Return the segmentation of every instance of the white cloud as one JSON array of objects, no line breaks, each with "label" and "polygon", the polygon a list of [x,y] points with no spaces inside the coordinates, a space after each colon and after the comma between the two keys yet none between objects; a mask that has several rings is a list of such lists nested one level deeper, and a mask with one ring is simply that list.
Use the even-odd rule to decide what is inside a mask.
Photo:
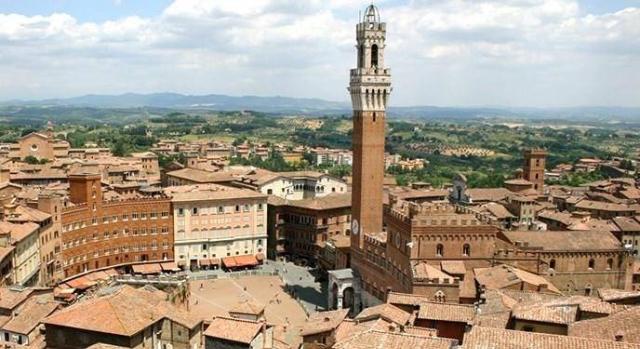
[{"label": "white cloud", "polygon": [[[161,15],[152,18],[128,17],[99,23],[83,22],[64,13],[36,16],[0,13],[0,81],[0,99],[63,96],[90,93],[173,91],[191,93],[210,93],[288,95],[346,100],[347,71],[354,63],[354,25],[363,1],[347,0],[251,0],[175,0]],[[584,14],[576,0],[410,0],[406,3],[390,0],[380,3],[383,20],[388,22],[387,62],[393,70],[395,89],[393,101],[399,104],[498,104],[531,105],[615,104],[639,105],[640,98],[640,8],[631,8],[607,14]],[[624,92],[612,94],[618,88]]]}]

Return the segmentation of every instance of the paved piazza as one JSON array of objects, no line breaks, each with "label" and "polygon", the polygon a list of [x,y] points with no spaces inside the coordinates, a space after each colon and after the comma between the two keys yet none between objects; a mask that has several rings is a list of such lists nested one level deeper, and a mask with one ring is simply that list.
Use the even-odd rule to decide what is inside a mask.
[{"label": "paved piazza", "polygon": [[[285,286],[280,276],[243,276],[239,278],[225,278],[190,281],[191,294],[189,308],[192,313],[206,320],[210,320],[216,316],[229,316],[228,311],[244,300],[251,300],[265,305],[265,317],[268,323],[276,325],[276,338],[291,344],[300,343],[299,330],[307,318],[307,312],[313,312],[318,304],[320,310],[326,302],[326,298],[322,292],[324,288],[314,281],[313,277],[306,268],[296,266],[289,263],[276,263],[269,260],[269,264],[262,266],[261,270],[270,272],[277,269],[283,276],[289,286]],[[290,293],[294,294],[300,301],[295,300]],[[287,287],[291,293],[286,292]],[[193,273],[197,275],[202,273]]]}]

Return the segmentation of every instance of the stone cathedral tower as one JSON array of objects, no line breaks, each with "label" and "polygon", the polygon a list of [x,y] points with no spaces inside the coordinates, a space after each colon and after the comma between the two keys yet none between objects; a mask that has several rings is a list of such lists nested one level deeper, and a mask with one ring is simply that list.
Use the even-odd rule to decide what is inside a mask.
[{"label": "stone cathedral tower", "polygon": [[351,249],[354,264],[357,264],[357,259],[362,247],[364,233],[377,233],[383,230],[383,194],[385,127],[385,110],[391,91],[390,69],[386,68],[384,62],[386,31],[386,24],[381,22],[378,10],[373,4],[368,6],[360,22],[356,25],[357,51],[357,67],[350,70],[350,84],[348,89],[351,96],[353,111],[353,132],[352,136],[353,156],[352,227]]}]

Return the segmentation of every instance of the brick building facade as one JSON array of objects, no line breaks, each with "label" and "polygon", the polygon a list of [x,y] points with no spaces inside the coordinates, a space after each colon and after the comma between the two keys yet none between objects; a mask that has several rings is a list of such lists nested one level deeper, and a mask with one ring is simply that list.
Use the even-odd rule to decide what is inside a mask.
[{"label": "brick building facade", "polygon": [[173,259],[173,218],[170,199],[161,194],[151,198],[114,201],[104,201],[102,196],[101,175],[92,173],[83,173],[69,175],[71,204],[62,211],[62,248],[61,257],[65,278],[86,271],[116,265],[136,262]]}]

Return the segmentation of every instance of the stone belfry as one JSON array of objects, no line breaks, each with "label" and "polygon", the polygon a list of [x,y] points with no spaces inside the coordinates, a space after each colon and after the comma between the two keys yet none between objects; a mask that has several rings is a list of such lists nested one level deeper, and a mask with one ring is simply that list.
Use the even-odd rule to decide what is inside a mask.
[{"label": "stone belfry", "polygon": [[364,15],[356,27],[357,68],[350,70],[350,84],[348,89],[351,96],[353,111],[353,132],[352,136],[353,158],[352,221],[351,249],[355,264],[362,247],[364,233],[377,233],[383,230],[383,189],[384,171],[385,113],[387,102],[391,92],[391,84],[390,69],[386,68],[384,62],[386,31],[386,24],[381,22],[378,10],[372,3],[365,11]]}]

